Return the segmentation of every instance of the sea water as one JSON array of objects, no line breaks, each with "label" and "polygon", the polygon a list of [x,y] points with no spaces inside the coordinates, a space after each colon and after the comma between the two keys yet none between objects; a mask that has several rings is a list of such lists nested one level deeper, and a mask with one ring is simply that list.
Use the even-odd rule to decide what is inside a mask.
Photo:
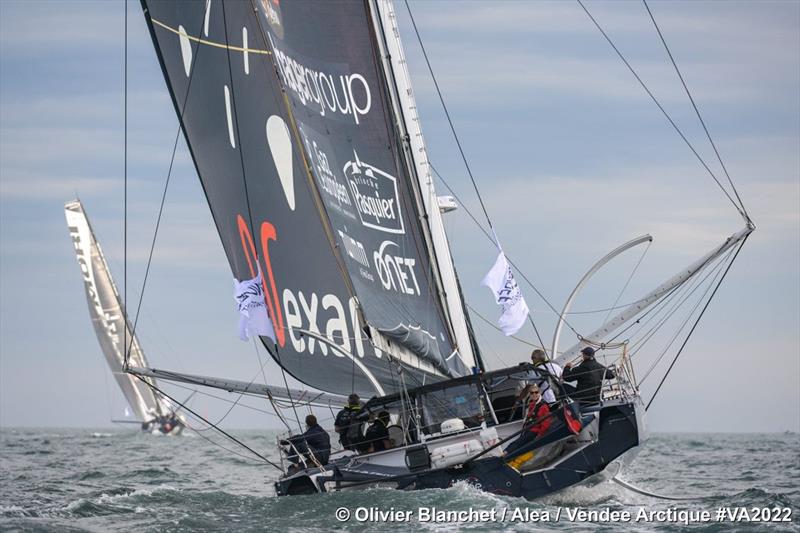
[{"label": "sea water", "polygon": [[[619,475],[627,482],[654,494],[689,499],[667,500],[635,493],[611,481],[570,488],[536,501],[487,494],[463,482],[445,490],[402,491],[376,489],[311,496],[275,497],[273,483],[279,471],[249,455],[248,451],[207,431],[180,437],[153,436],[130,430],[52,429],[3,429],[0,433],[0,530],[73,531],[227,531],[238,530],[287,531],[498,531],[541,531],[562,529],[572,531],[739,531],[800,531],[800,437],[796,434],[656,434],[649,440],[636,460]],[[278,463],[274,431],[234,432],[251,448]]]}]

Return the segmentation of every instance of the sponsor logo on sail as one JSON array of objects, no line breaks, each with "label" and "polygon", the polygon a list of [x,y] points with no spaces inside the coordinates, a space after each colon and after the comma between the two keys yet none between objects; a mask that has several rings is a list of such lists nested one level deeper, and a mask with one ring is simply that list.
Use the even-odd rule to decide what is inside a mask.
[{"label": "sponsor logo on sail", "polygon": [[357,212],[363,225],[370,228],[389,233],[398,234],[405,234],[400,206],[397,179],[381,170],[360,160],[358,154],[354,151],[354,160],[347,163],[344,167],[344,174],[350,186]]},{"label": "sponsor logo on sail", "polygon": [[271,35],[268,35],[282,79],[291,94],[305,106],[317,110],[323,117],[329,113],[334,117],[350,117],[356,124],[360,124],[361,118],[370,112],[372,99],[370,88],[364,76],[358,73],[346,73],[334,74],[310,68],[275,45]]},{"label": "sponsor logo on sail", "polygon": [[262,14],[273,31],[280,39],[283,39],[284,33],[284,28],[282,22],[282,17],[279,0],[261,0],[260,2]]},{"label": "sponsor logo on sail", "polygon": [[361,265],[368,268],[370,267],[367,255],[363,244],[346,234],[341,230],[337,230],[346,253],[349,257]]},{"label": "sponsor logo on sail", "polygon": [[91,238],[87,223],[80,212],[67,210],[68,227],[84,281],[85,289],[88,298],[95,318],[99,320],[107,338],[110,339],[116,350],[121,351],[120,335],[118,329],[118,322],[121,318],[120,314],[111,310],[107,311],[103,308],[95,278],[89,248],[91,244]]},{"label": "sponsor logo on sail", "polygon": [[373,253],[374,264],[382,285],[384,289],[411,295],[420,295],[420,290],[415,272],[416,259],[404,257],[396,254],[399,249],[399,245],[393,241],[385,240],[377,251]]},{"label": "sponsor logo on sail", "polygon": [[327,154],[323,149],[318,146],[317,142],[310,139],[307,135],[304,126],[299,128],[304,140],[314,175],[319,185],[320,190],[326,194],[328,199],[327,205],[345,216],[354,220],[357,218],[355,214],[352,210],[353,204],[349,193],[346,186],[338,179],[332,168]]}]

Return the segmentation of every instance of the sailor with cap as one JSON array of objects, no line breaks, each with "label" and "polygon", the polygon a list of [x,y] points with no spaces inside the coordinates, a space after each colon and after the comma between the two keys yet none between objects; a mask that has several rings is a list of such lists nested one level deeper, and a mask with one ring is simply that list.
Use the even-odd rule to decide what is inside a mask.
[{"label": "sailor with cap", "polygon": [[572,369],[571,364],[565,364],[562,376],[563,382],[578,382],[573,387],[565,383],[565,388],[572,398],[584,405],[594,405],[599,403],[603,379],[611,379],[615,377],[613,369],[606,368],[595,360],[595,350],[591,347],[585,347],[581,352],[583,361],[576,367]]}]

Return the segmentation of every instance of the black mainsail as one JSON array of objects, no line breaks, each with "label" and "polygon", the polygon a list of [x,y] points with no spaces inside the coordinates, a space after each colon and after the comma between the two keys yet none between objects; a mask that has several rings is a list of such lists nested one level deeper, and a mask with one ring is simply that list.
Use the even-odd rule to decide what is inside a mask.
[{"label": "black mainsail", "polygon": [[465,331],[463,313],[452,316],[432,253],[430,230],[412,165],[408,161],[391,102],[370,5],[363,2],[154,2],[142,1],[155,47],[234,277],[238,279],[254,278],[261,269],[268,308],[277,339],[262,338],[281,367],[309,386],[336,393],[386,394],[400,389],[396,362],[418,383],[468,374],[475,362],[464,341],[456,341],[456,330]]}]

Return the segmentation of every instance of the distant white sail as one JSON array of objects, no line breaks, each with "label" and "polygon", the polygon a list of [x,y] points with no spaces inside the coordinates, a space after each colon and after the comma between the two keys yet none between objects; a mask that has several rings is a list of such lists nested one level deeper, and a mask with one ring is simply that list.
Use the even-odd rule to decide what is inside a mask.
[{"label": "distant white sail", "polygon": [[129,363],[134,366],[148,366],[143,352],[128,323],[125,311],[98,242],[95,237],[80,201],[72,201],[65,204],[65,214],[74,249],[81,271],[91,319],[104,355],[115,378],[130,406],[130,410],[126,409],[126,418],[132,412],[138,421],[148,421],[169,411],[148,385],[139,379],[123,371],[125,349],[123,345],[126,339],[129,345]]}]

